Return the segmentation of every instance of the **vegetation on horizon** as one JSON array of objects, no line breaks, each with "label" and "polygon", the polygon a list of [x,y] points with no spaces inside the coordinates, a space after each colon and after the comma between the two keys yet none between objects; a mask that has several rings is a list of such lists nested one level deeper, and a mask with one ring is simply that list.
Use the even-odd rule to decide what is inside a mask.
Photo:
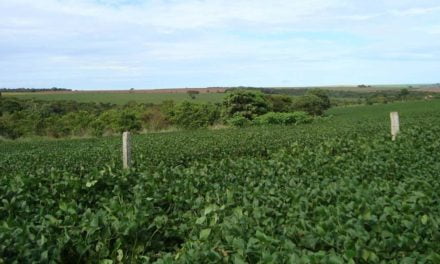
[{"label": "vegetation on horizon", "polygon": [[[322,115],[324,111],[330,107],[330,100],[323,90],[310,90],[307,95],[293,99],[284,95],[266,95],[257,91],[239,90],[227,94],[222,103],[197,103],[186,101],[177,104],[172,101],[166,101],[158,105],[132,102],[122,106],[110,104],[80,103],[73,101],[58,101],[50,102],[30,100],[23,100],[6,97],[0,99],[0,136],[13,139],[21,137],[38,136],[61,137],[90,135],[95,136],[110,135],[128,131],[138,132],[143,130],[154,131],[175,127],[181,129],[197,129],[222,124],[237,126],[249,125],[254,123],[259,125],[268,124],[293,124],[310,122],[311,118],[307,114],[313,116]],[[256,118],[266,114],[268,118],[260,118],[254,122]],[[285,113],[294,113],[289,115]]]},{"label": "vegetation on horizon", "polygon": [[[124,105],[132,102],[152,104],[160,104],[166,101],[172,100],[176,102],[182,102],[191,98],[185,93],[136,93],[127,91],[126,93],[110,92],[97,92],[51,93],[3,93],[4,98],[15,97],[21,99],[30,99],[44,101],[74,101],[82,103],[108,103],[120,105]],[[221,102],[225,94],[221,93],[209,92],[211,93],[200,93],[192,101],[200,103],[207,103],[209,102],[214,103]]]},{"label": "vegetation on horizon", "polygon": [[71,93],[64,93],[72,90],[68,89],[57,88],[45,89],[20,88],[16,89],[0,89],[5,97],[16,97],[22,99],[30,99],[50,101],[71,100],[79,102],[98,103],[111,103],[121,105],[131,102],[160,104],[166,101],[172,100],[177,103],[190,99],[195,102],[204,103],[218,103],[222,101],[225,95],[224,91],[229,92],[237,90],[246,90],[260,91],[266,94],[280,94],[294,96],[304,96],[310,89],[322,89],[327,91],[329,97],[341,103],[347,103],[347,99],[353,103],[358,103],[376,95],[382,95],[390,99],[397,96],[403,88],[410,91],[411,95],[410,97],[419,98],[429,95],[436,94],[428,91],[430,89],[440,89],[440,84],[424,85],[363,85],[353,86],[303,87],[289,88],[283,87],[275,88],[253,87],[210,87],[205,89],[212,89],[200,94],[199,90],[186,89],[186,92],[179,92],[179,89],[170,89],[166,92],[146,93],[132,88],[126,91],[75,91]]}]

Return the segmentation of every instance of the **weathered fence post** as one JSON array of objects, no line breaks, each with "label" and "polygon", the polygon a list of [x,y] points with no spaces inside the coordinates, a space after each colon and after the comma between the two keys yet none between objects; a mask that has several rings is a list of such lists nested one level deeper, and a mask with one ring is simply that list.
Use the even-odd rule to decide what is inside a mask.
[{"label": "weathered fence post", "polygon": [[131,166],[131,137],[130,132],[124,132],[123,135],[122,139],[123,139],[122,149],[123,159],[123,168],[126,169],[130,168]]},{"label": "weathered fence post", "polygon": [[398,133],[399,133],[400,129],[399,119],[399,115],[398,112],[392,112],[390,113],[391,125],[391,130],[392,140],[395,141]]}]

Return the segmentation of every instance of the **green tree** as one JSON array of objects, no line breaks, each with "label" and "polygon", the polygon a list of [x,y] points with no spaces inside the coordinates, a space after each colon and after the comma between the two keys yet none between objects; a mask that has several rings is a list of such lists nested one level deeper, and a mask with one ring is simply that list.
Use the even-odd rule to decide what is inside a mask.
[{"label": "green tree", "polygon": [[299,98],[294,102],[294,106],[295,110],[302,111],[306,112],[312,115],[322,115],[324,112],[325,108],[323,107],[323,103],[321,98],[315,95],[309,95],[311,94],[307,95],[306,95]]},{"label": "green tree", "polygon": [[170,124],[170,122],[164,112],[160,111],[160,109],[156,107],[157,108],[152,108],[142,113],[141,118],[141,120],[143,124],[143,126],[149,130],[159,130],[167,128]]},{"label": "green tree", "polygon": [[91,134],[96,137],[100,137],[104,134],[105,130],[105,124],[100,120],[98,119],[96,119],[90,123],[91,130]]},{"label": "green tree", "polygon": [[314,89],[307,92],[308,95],[314,95],[320,98],[322,102],[321,103],[321,107],[322,107],[324,111],[330,108],[331,106],[330,97],[329,99],[328,91],[321,89]]},{"label": "green tree", "polygon": [[90,125],[96,118],[94,115],[86,111],[80,110],[82,111],[75,112],[71,112],[67,114],[62,117],[62,122],[66,125],[64,126],[69,127],[70,130],[73,135],[81,136],[86,134],[88,130],[89,130],[91,126]]},{"label": "green tree", "polygon": [[239,115],[251,120],[257,116],[264,114],[270,111],[271,105],[267,98],[260,92],[256,92],[245,90],[238,90],[229,94],[224,98],[223,103],[223,115],[225,119],[227,119],[237,115]]},{"label": "green tree", "polygon": [[407,98],[407,97],[410,93],[408,89],[404,88],[402,90],[401,88],[399,95],[397,96],[403,100]]},{"label": "green tree", "polygon": [[20,137],[23,136],[23,133],[20,129],[15,126],[14,127],[14,123],[9,121],[9,120],[0,119],[0,136],[11,139],[15,139]]},{"label": "green tree", "polygon": [[252,121],[240,115],[236,115],[231,118],[230,118],[226,121],[227,123],[228,124],[234,127],[244,127],[252,125]]},{"label": "green tree", "polygon": [[219,120],[220,114],[219,108],[215,105],[211,104],[199,104],[185,101],[175,106],[173,110],[169,113],[171,122],[179,127],[187,129],[194,129],[206,127],[213,124]]},{"label": "green tree", "polygon": [[275,112],[290,112],[292,109],[292,104],[293,102],[292,97],[285,95],[269,95],[271,96],[267,96],[268,100],[269,100],[272,107],[272,111]]},{"label": "green tree", "polygon": [[303,124],[312,122],[312,117],[308,114],[304,112],[293,112],[287,113],[273,112],[269,112],[256,118],[253,122],[258,125],[284,125]]},{"label": "green tree", "polygon": [[135,113],[132,113],[127,111],[123,111],[120,115],[117,122],[119,132],[130,131],[135,132],[140,130],[142,126],[140,120],[136,117]]},{"label": "green tree", "polygon": [[188,90],[190,91],[187,91],[188,96],[192,99],[196,99],[196,95],[197,95],[201,92],[193,90]]},{"label": "green tree", "polygon": [[303,111],[308,113],[312,115],[323,115],[325,111],[330,108],[331,104],[327,92],[321,89],[309,90],[306,95],[298,98],[294,103],[294,109],[298,111]]},{"label": "green tree", "polygon": [[110,132],[120,132],[119,129],[119,117],[120,113],[116,109],[112,109],[104,112],[99,116],[98,121],[105,125],[107,131],[108,130]]}]

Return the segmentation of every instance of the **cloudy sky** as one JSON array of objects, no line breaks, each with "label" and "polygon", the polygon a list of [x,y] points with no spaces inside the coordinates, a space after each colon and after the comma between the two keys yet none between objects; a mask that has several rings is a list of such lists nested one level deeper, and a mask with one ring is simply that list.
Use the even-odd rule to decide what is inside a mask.
[{"label": "cloudy sky", "polygon": [[254,86],[282,86],[360,84],[429,83],[440,82],[440,0],[197,0],[0,0],[0,87],[63,87],[75,89],[108,89],[231,86],[245,85]]}]

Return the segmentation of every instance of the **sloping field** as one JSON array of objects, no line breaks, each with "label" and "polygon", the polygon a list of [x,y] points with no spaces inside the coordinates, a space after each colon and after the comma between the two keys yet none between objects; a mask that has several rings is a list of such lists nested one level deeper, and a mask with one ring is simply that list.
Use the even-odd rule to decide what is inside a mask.
[{"label": "sloping field", "polygon": [[25,99],[33,98],[39,100],[72,100],[80,102],[96,102],[120,104],[124,104],[133,101],[141,103],[151,103],[158,104],[167,100],[172,100],[176,102],[180,102],[186,100],[197,102],[219,102],[224,98],[224,93],[220,90],[205,92],[195,95],[195,99],[193,99],[185,92],[180,91],[178,92],[172,92],[176,90],[170,90],[160,91],[157,90],[153,91],[137,91],[133,92],[123,91],[101,91],[79,92],[45,92],[23,93],[3,93],[4,96],[12,96]]},{"label": "sloping field", "polygon": [[[134,137],[134,167],[128,171],[122,171],[120,155],[121,141],[119,137],[81,140],[0,142],[0,262],[57,262],[154,263],[440,263],[440,136],[440,101],[429,101],[331,109],[328,117],[307,125],[287,127],[267,127],[211,131],[207,130],[139,135]],[[389,111],[400,111],[402,132],[395,143],[389,139]]]}]

